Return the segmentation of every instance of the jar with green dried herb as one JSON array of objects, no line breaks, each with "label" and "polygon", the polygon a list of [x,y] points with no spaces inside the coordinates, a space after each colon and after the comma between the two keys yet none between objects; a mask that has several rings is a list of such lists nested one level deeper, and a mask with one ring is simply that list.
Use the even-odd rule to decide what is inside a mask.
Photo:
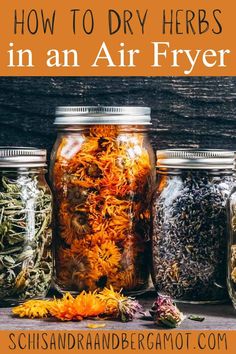
[{"label": "jar with green dried herb", "polygon": [[47,293],[49,289],[51,281],[53,264],[52,257],[52,231],[51,227],[52,213],[52,197],[50,189],[45,180],[46,164],[46,151],[29,148],[7,148],[1,147],[0,150],[0,298],[1,302],[5,301],[9,303],[13,303],[27,299],[44,297]]},{"label": "jar with green dried herb", "polygon": [[157,158],[158,182],[157,192],[154,199],[153,214],[153,229],[152,244],[153,266],[152,275],[155,286],[159,292],[170,296],[178,301],[189,302],[221,302],[228,298],[226,282],[227,246],[227,200],[233,186],[233,167],[234,155],[232,151],[214,150],[189,150],[179,150],[157,151]]},{"label": "jar with green dried herb", "polygon": [[236,310],[236,187],[235,185],[230,195],[228,203],[228,223],[229,223],[228,227],[229,231],[228,254],[228,271],[227,282],[228,286],[229,294],[232,300],[233,304]]}]

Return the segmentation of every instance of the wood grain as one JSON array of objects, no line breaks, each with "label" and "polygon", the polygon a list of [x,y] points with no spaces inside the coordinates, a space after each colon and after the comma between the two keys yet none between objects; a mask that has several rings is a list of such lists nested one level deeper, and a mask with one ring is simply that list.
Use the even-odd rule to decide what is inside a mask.
[{"label": "wood grain", "polygon": [[144,77],[131,77],[127,78],[117,77],[90,78],[84,77],[32,77],[28,78],[14,77],[1,77],[0,82],[0,137],[1,145],[19,145],[45,147],[50,150],[55,140],[56,133],[53,126],[55,107],[59,105],[146,105],[152,108],[153,127],[160,130],[152,134],[152,141],[155,148],[178,147],[226,148],[236,150],[236,138],[235,134],[236,122],[236,77],[158,77],[154,78]]}]

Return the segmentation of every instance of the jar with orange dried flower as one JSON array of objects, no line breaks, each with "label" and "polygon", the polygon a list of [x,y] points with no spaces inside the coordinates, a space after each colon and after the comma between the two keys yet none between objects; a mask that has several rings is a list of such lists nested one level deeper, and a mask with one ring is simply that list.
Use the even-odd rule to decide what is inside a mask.
[{"label": "jar with orange dried flower", "polygon": [[55,123],[58,129],[58,138],[52,153],[51,176],[54,191],[56,211],[55,272],[55,284],[62,291],[79,292],[83,290],[91,290],[100,289],[111,285],[119,291],[122,287],[126,292],[135,293],[145,290],[148,284],[150,208],[155,179],[155,157],[148,138],[148,130],[151,123],[149,108],[139,107],[93,107],[58,107]]}]

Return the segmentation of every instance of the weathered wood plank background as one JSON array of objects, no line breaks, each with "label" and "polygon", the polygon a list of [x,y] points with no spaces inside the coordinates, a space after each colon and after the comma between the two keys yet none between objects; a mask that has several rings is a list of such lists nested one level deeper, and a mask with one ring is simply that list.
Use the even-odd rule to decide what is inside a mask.
[{"label": "weathered wood plank background", "polygon": [[4,77],[0,79],[0,137],[1,145],[17,145],[45,147],[51,149],[55,139],[55,132],[53,125],[55,106],[60,105],[146,105],[152,107],[153,127],[161,129],[151,137],[155,148],[180,147],[227,148],[236,150],[236,77],[161,77],[153,78],[145,77],[113,78],[109,77],[97,78],[76,77],[56,78],[43,77],[29,78],[14,77],[10,78]]}]

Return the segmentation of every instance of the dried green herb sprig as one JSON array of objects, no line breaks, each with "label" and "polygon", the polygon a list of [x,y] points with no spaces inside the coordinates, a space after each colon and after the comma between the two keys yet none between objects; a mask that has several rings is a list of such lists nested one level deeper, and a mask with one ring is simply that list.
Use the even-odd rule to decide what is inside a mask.
[{"label": "dried green herb sprig", "polygon": [[236,245],[232,245],[231,248],[231,279],[236,285]]},{"label": "dried green herb sprig", "polygon": [[201,316],[193,315],[189,315],[188,319],[194,321],[199,322],[203,322],[205,319],[205,317]]}]

